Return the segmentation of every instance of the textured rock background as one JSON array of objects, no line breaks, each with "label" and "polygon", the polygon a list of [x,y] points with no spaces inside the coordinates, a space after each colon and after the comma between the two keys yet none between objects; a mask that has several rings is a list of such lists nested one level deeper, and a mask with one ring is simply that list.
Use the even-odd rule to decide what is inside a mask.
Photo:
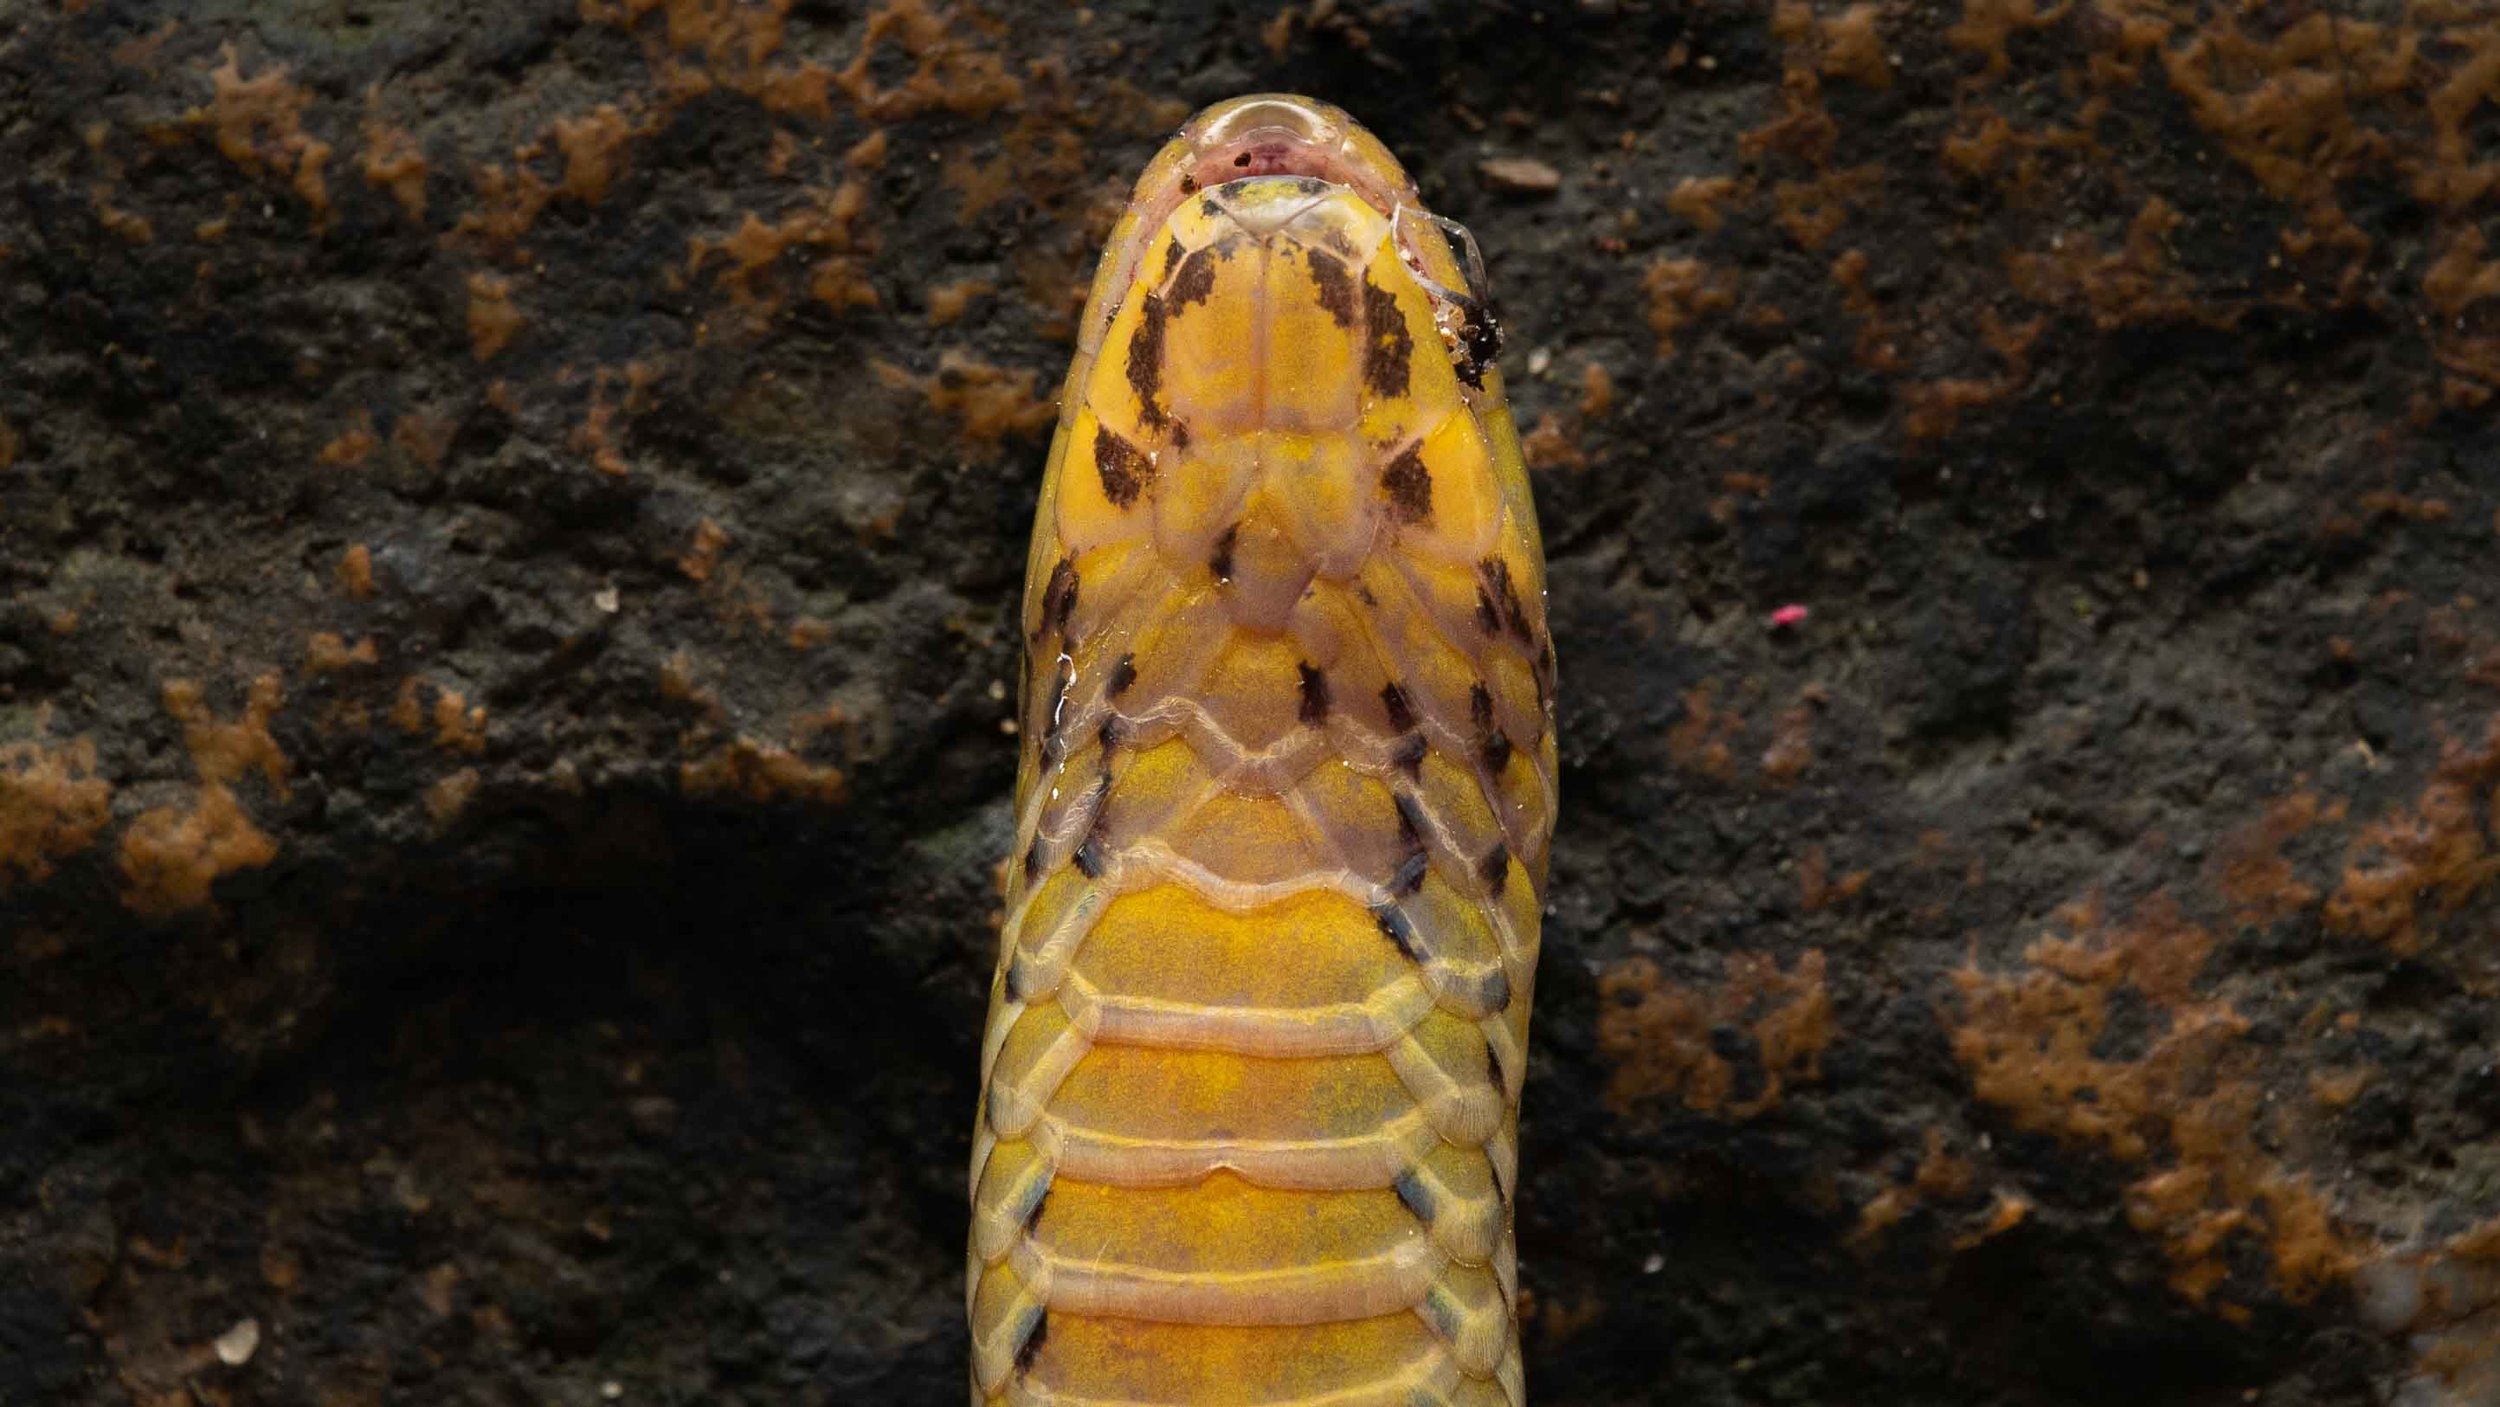
[{"label": "textured rock background", "polygon": [[1528,1107],[1522,1245],[1539,1404],[2500,1402],[2500,433],[2500,16],[2480,0],[1877,0],[1873,3],[948,6],[706,0],[277,0],[249,5],[0,0],[0,1403],[960,1403],[960,1181],[1013,749],[1002,735],[1024,526],[1083,276],[1133,170],[1191,106],[1258,87],[1314,91],[1364,116],[1489,252],[1553,553],[1567,793]]}]

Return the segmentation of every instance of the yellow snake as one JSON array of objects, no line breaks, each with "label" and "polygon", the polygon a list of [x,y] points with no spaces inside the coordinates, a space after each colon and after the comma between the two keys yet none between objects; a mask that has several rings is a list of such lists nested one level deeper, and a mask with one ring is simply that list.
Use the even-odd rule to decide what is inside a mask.
[{"label": "yellow snake", "polygon": [[1525,1393],[1515,1316],[1516,1124],[1556,789],[1542,550],[1471,242],[1425,210],[1395,158],[1340,110],[1306,99],[1258,95],[1202,112],[1150,163],[1104,253],[1066,385],[1029,554],[1016,838],[971,1162],[971,1401],[1075,1407],[1521,1407]]}]

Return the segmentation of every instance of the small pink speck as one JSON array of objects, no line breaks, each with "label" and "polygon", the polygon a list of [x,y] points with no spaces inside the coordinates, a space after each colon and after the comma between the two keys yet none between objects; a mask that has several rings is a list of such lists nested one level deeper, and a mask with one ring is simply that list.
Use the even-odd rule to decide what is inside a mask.
[{"label": "small pink speck", "polygon": [[1809,610],[1804,604],[1791,603],[1780,607],[1771,614],[1769,623],[1773,629],[1787,629],[1801,624],[1808,618]]}]

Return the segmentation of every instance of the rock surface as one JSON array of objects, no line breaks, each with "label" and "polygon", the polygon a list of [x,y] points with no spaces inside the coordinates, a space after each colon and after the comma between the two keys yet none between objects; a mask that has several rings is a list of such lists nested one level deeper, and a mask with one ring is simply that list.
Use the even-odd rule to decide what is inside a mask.
[{"label": "rock surface", "polygon": [[1261,87],[1315,92],[1365,117],[1487,251],[1552,548],[1566,793],[1528,1102],[1521,1241],[1538,1404],[2500,1402],[2500,430],[2500,19],[2480,0],[2207,6],[2167,0],[1232,7],[598,0],[0,5],[0,1403],[960,1403],[962,1169],[1010,773],[1011,616],[1054,387],[1094,249],[1137,165],[1194,105]]}]

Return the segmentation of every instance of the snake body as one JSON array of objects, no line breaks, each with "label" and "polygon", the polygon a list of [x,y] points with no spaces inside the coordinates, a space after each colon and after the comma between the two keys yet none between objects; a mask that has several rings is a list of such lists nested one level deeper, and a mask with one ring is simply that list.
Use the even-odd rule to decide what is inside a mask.
[{"label": "snake body", "polygon": [[968,1284],[973,1402],[1096,1407],[1522,1407],[1516,1313],[1516,1124],[1556,792],[1552,683],[1540,540],[1470,244],[1426,211],[1394,158],[1341,111],[1300,98],[1249,97],[1204,111],[1151,163],[1105,251],[1066,384],[1029,556],[1016,836],[974,1139]]}]

